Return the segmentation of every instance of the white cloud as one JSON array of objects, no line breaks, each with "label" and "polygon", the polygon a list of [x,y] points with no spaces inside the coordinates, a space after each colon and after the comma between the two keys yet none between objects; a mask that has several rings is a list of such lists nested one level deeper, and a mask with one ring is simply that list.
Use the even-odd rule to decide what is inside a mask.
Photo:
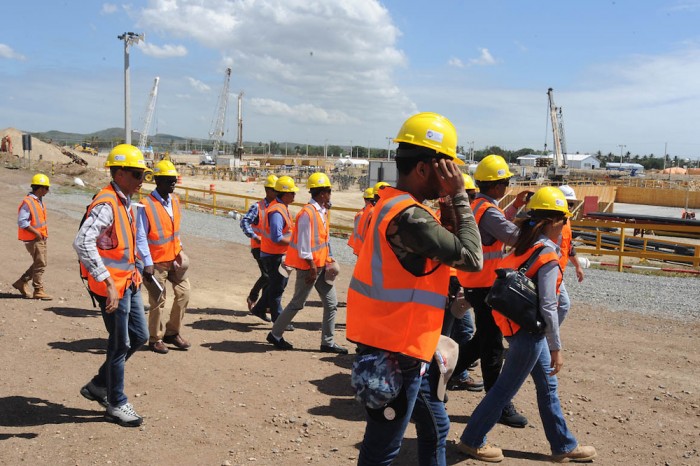
[{"label": "white cloud", "polygon": [[668,10],[671,11],[692,12],[700,10],[700,0],[681,0],[670,6],[669,5]]},{"label": "white cloud", "polygon": [[479,48],[480,54],[479,58],[469,60],[469,64],[471,65],[486,66],[495,65],[496,61],[487,48]]},{"label": "white cloud", "polygon": [[303,123],[326,124],[347,124],[360,122],[341,111],[328,111],[311,104],[302,104],[291,106],[285,103],[269,99],[254,98],[250,100],[251,107],[256,111],[261,114],[269,116],[277,116],[292,119]]},{"label": "white cloud", "polygon": [[117,5],[109,3],[103,3],[102,6],[101,12],[103,15],[107,15],[115,13],[118,9]]},{"label": "white cloud", "polygon": [[0,58],[13,59],[22,61],[26,60],[26,57],[16,52],[9,46],[5,44],[0,44]]},{"label": "white cloud", "polygon": [[[394,82],[393,74],[407,63],[403,52],[395,46],[400,32],[394,25],[387,9],[377,0],[249,0],[245,1],[155,0],[137,14],[141,27],[158,33],[197,41],[201,45],[218,51],[222,56],[222,66],[235,61],[234,76],[238,83],[244,82],[246,94],[259,99],[260,111],[276,108],[280,111],[302,115],[312,120],[319,119],[321,115],[340,121],[396,121],[416,111],[416,106]],[[275,101],[288,107],[283,111],[270,103]]]},{"label": "white cloud", "polygon": [[139,48],[143,51],[144,54],[157,58],[183,57],[187,55],[187,48],[181,45],[172,45],[168,44],[161,46],[156,45],[146,42],[139,44]]},{"label": "white cloud", "polygon": [[451,66],[459,68],[464,68],[465,66],[463,62],[458,58],[454,57],[451,57],[448,61],[448,65]]},{"label": "white cloud", "polygon": [[196,90],[200,92],[206,92],[210,91],[211,87],[206,84],[192,77],[186,77],[187,80],[190,85]]}]

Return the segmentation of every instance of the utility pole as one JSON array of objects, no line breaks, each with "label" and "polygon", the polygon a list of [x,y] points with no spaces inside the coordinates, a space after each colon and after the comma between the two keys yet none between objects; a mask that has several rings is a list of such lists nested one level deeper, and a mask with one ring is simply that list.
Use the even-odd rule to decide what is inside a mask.
[{"label": "utility pole", "polygon": [[390,159],[390,145],[393,139],[392,137],[385,137],[387,141],[387,161],[391,160]]},{"label": "utility pole", "polygon": [[124,96],[125,126],[125,144],[131,144],[131,126],[130,103],[130,81],[129,58],[129,45],[137,44],[141,41],[145,41],[145,33],[138,34],[133,32],[126,32],[123,34],[118,36],[118,39],[124,41]]},{"label": "utility pole", "polygon": [[[617,146],[621,147],[620,148],[620,164],[624,163],[623,162],[623,149],[627,146],[622,144],[621,144]],[[622,168],[621,164],[620,166],[620,170]]]},{"label": "utility pole", "polygon": [[473,157],[474,141],[469,141],[469,158],[470,162],[472,162],[474,161]]}]

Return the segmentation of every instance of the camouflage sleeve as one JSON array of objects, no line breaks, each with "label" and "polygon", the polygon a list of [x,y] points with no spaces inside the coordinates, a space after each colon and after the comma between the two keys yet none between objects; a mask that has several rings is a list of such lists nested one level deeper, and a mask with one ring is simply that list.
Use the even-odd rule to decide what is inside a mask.
[{"label": "camouflage sleeve", "polygon": [[457,235],[453,234],[441,225],[426,209],[419,206],[412,206],[406,209],[392,219],[387,228],[387,239],[398,259],[407,270],[417,276],[425,273],[425,260],[430,259],[438,261],[446,265],[465,271],[477,271],[481,269],[483,262],[480,235],[466,194],[455,196],[452,202],[457,224]]}]

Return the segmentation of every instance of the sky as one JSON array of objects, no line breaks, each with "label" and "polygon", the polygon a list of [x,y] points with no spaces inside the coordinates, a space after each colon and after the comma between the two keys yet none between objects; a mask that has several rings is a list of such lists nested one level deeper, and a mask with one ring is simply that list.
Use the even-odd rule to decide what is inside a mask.
[{"label": "sky", "polygon": [[139,0],[123,3],[82,0],[15,0],[4,3],[0,48],[0,128],[13,127],[29,132],[58,131],[88,133],[124,125],[124,42],[116,37],[126,32],[145,33],[145,41],[129,47],[132,129],[141,132],[154,77],[160,77],[156,111],[150,131],[192,138],[208,138],[215,121],[226,68],[231,66],[230,94],[224,140],[237,140],[237,95],[243,91],[243,140],[248,141],[286,141],[319,145],[395,147],[391,141],[406,118],[420,110],[444,114],[456,126],[460,145],[480,149],[494,145],[510,150],[552,148],[547,92],[551,86],[556,104],[562,111],[568,152],[654,154],[696,158],[700,156],[700,0],[585,0],[525,2],[521,0],[464,1],[460,0]]}]

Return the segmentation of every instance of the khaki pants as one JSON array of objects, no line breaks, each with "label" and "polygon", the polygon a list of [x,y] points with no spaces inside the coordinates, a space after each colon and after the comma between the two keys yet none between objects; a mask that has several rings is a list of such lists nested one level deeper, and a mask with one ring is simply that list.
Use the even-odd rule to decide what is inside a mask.
[{"label": "khaki pants", "polygon": [[26,282],[32,281],[33,289],[43,289],[43,275],[47,265],[47,244],[46,239],[42,240],[36,240],[24,242],[26,249],[32,257],[33,261],[32,265],[27,269],[21,277],[20,280]]},{"label": "khaki pants", "polygon": [[[161,286],[163,290],[162,295],[155,285],[148,280],[144,280],[144,285],[148,291],[150,308],[148,317],[149,337],[150,344],[162,339],[166,335],[175,335],[180,333],[183,318],[190,299],[190,283],[188,278],[178,279],[171,261],[164,263],[154,264],[154,272],[153,277]],[[166,281],[172,283],[174,297],[169,319],[164,327],[161,316],[165,307],[167,291]]]}]

